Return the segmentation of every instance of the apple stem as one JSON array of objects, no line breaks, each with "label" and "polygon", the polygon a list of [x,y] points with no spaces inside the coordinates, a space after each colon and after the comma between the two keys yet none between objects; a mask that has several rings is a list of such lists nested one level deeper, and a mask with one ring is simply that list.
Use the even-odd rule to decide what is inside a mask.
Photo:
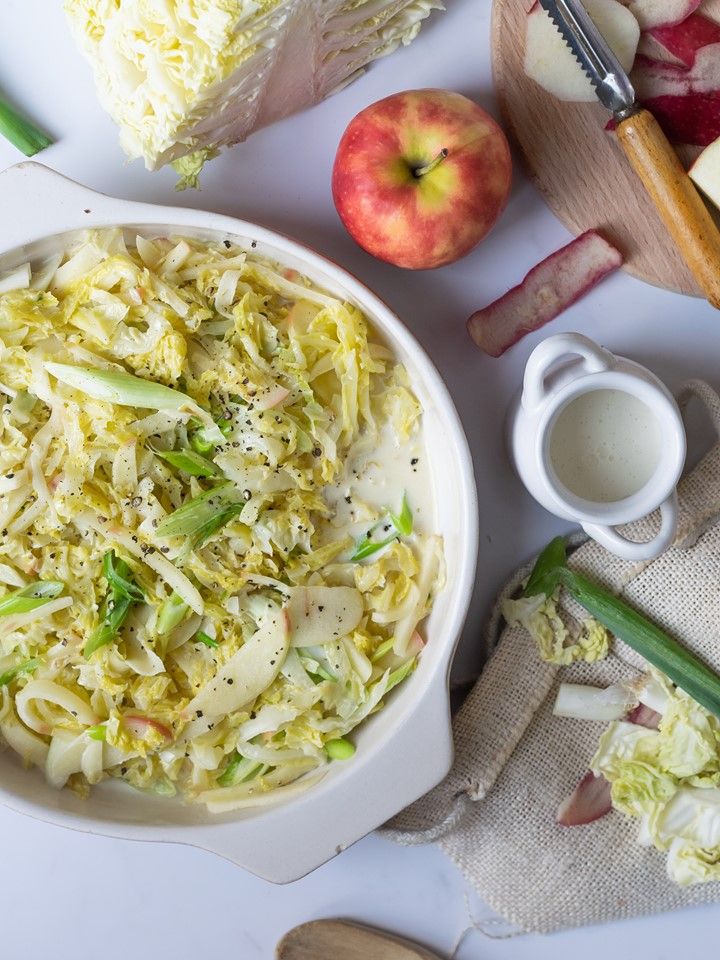
[{"label": "apple stem", "polygon": [[428,163],[414,169],[413,172],[414,176],[419,179],[433,170],[448,156],[449,152],[447,148],[442,148],[435,158]]}]

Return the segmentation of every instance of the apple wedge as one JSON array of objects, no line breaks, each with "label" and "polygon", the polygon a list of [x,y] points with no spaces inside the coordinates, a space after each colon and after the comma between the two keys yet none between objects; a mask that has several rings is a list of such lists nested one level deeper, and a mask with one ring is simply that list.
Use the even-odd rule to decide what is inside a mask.
[{"label": "apple wedge", "polygon": [[611,785],[603,776],[596,776],[588,770],[573,792],[559,807],[556,816],[556,821],[559,825],[568,827],[588,824],[608,814],[612,810],[611,793]]},{"label": "apple wedge", "polygon": [[[720,90],[720,44],[716,43],[698,49],[691,67],[656,61],[641,56],[637,57],[631,74],[631,78],[637,97],[644,103],[651,99],[662,96],[685,97],[696,94],[717,95]],[[692,105],[688,102],[688,109]]]},{"label": "apple wedge", "polygon": [[[526,42],[524,68],[526,75],[560,100],[574,102],[595,102],[597,97],[590,81],[572,54],[552,20],[544,9],[536,2],[529,12],[526,25]],[[632,67],[640,37],[640,29],[634,15],[617,0],[583,0],[588,12],[600,31],[627,71]]]},{"label": "apple wedge", "polygon": [[552,254],[531,270],[522,282],[492,304],[474,313],[468,321],[468,332],[478,346],[492,357],[499,357],[511,346],[527,334],[539,328],[553,319],[583,296],[607,275],[622,265],[622,255],[595,231],[588,231],[564,247]]},{"label": "apple wedge", "polygon": [[189,720],[200,715],[209,718],[225,715],[252,703],[273,681],[281,669],[289,647],[289,621],[286,610],[282,610],[279,614],[272,616],[225,664],[211,681],[205,685],[183,711],[183,718]]},{"label": "apple wedge", "polygon": [[289,619],[290,643],[293,647],[310,647],[337,641],[355,629],[363,615],[363,602],[361,594],[355,588],[342,586],[334,587],[313,586],[294,588],[286,608]]},{"label": "apple wedge", "polygon": [[651,32],[642,32],[637,51],[637,57],[643,57],[657,62],[668,63],[673,65],[682,67],[687,66],[680,58],[673,54],[659,41],[654,38]]},{"label": "apple wedge", "polygon": [[700,190],[707,196],[716,207],[720,208],[720,139],[716,139],[713,143],[706,147],[689,169],[689,176]]},{"label": "apple wedge", "polygon": [[[667,136],[673,142],[706,147],[720,136],[720,44],[716,43],[698,49],[691,68],[655,61],[638,55],[631,77],[639,101],[653,113]],[[613,120],[607,127],[613,129]]]},{"label": "apple wedge", "polygon": [[700,7],[702,0],[629,0],[628,7],[644,31],[654,27],[678,24],[685,20]]},{"label": "apple wedge", "polygon": [[703,0],[698,10],[703,16],[715,22],[720,24],[720,0]]},{"label": "apple wedge", "polygon": [[640,51],[651,57],[651,51],[653,41],[661,55],[655,58],[669,62],[673,60],[687,67],[692,67],[700,50],[711,45],[720,43],[720,24],[696,12],[680,23],[654,28],[643,34]]}]

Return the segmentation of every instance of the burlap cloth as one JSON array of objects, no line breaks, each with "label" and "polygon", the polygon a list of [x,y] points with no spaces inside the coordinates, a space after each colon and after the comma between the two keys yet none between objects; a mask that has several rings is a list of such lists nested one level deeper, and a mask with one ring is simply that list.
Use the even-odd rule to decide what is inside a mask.
[{"label": "burlap cloth", "polygon": [[[485,669],[454,719],[455,763],[446,780],[388,824],[386,834],[403,843],[438,841],[487,903],[506,920],[523,930],[541,932],[673,909],[720,899],[720,882],[680,889],[666,877],[664,855],[635,842],[639,823],[615,811],[593,824],[569,828],[555,824],[557,805],[570,794],[587,768],[605,724],[552,717],[552,709],[559,680],[606,685],[633,674],[645,662],[623,643],[616,641],[612,655],[603,662],[561,668],[540,661],[532,639],[523,628],[503,625],[497,610],[491,620],[489,642],[500,639]],[[656,620],[720,672],[720,444],[716,444],[680,486],[680,522],[675,546],[657,560],[634,563],[620,560],[590,540],[573,552],[569,565],[600,581]],[[720,433],[720,398],[704,383],[692,380],[679,395],[682,407],[693,394],[703,401]],[[648,539],[658,526],[655,516],[624,528],[636,540]],[[515,593],[529,568],[518,573],[503,591],[503,597]],[[568,601],[564,609],[573,627],[581,611]]]}]

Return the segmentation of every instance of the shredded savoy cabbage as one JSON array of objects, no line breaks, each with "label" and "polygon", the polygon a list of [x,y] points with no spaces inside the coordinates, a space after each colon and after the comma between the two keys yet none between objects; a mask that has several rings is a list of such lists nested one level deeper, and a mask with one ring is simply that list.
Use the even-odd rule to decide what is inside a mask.
[{"label": "shredded savoy cabbage", "polygon": [[561,665],[568,665],[577,661],[595,662],[603,659],[609,654],[611,638],[609,631],[594,618],[589,617],[582,621],[579,635],[573,639],[557,609],[560,587],[551,596],[547,597],[543,594],[515,599],[506,599],[502,606],[502,615],[509,624],[518,624],[524,627],[536,641],[539,656],[544,661]]},{"label": "shredded savoy cabbage", "polygon": [[[355,750],[348,736],[415,667],[423,642],[417,629],[443,582],[442,540],[419,528],[412,503],[373,504],[354,493],[352,471],[371,457],[382,434],[401,446],[419,435],[421,412],[405,371],[384,345],[373,340],[360,310],[318,289],[302,276],[227,242],[135,237],[131,246],[120,229],[84,233],[56,257],[0,279],[0,500],[0,738],[29,764],[41,766],[51,784],[84,794],[107,777],[166,796],[178,794],[218,812],[272,802],[315,782],[330,760],[347,759]],[[339,522],[336,502],[351,502],[352,524]]]}]

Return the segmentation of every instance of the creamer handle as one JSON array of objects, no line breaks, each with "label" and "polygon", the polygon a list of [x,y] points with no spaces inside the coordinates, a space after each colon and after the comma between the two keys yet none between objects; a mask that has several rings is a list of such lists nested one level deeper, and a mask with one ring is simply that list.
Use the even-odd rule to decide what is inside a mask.
[{"label": "creamer handle", "polygon": [[546,339],[533,351],[526,365],[523,387],[522,404],[526,410],[536,410],[547,398],[550,393],[546,390],[545,381],[550,367],[558,360],[564,357],[576,355],[583,359],[582,367],[577,371],[579,376],[611,370],[615,364],[615,356],[589,338],[577,333],[564,333]]},{"label": "creamer handle", "polygon": [[653,539],[643,542],[632,541],[619,534],[615,528],[607,526],[591,524],[582,524],[585,532],[612,553],[625,560],[638,561],[653,559],[670,547],[675,537],[678,521],[678,501],[677,492],[673,491],[660,507],[661,521],[661,529]]}]

